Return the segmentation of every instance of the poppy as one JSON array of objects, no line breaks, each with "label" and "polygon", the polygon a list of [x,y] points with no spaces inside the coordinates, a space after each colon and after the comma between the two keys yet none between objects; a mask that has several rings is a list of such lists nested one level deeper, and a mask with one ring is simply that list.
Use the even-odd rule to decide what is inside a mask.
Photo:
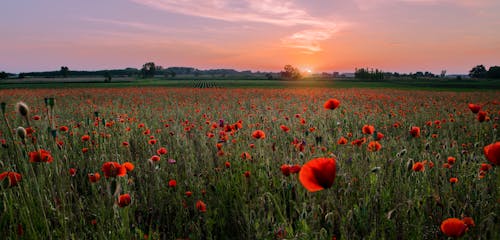
[{"label": "poppy", "polygon": [[36,121],[37,121],[41,119],[42,118],[38,115],[36,115],[31,118]]},{"label": "poppy", "polygon": [[12,187],[18,185],[16,184],[22,180],[22,178],[21,174],[14,172],[2,172],[4,173],[0,173],[0,183],[5,187]]},{"label": "poppy", "polygon": [[70,168],[69,171],[70,176],[75,176],[76,174],[76,169],[74,168]]},{"label": "poppy", "polygon": [[91,183],[95,183],[99,181],[100,179],[100,174],[98,173],[90,173],[89,175],[88,173],[88,178]]},{"label": "poppy", "polygon": [[484,153],[486,157],[492,164],[496,165],[500,165],[500,142],[496,142],[496,143],[491,144],[484,147]]},{"label": "poppy", "polygon": [[376,139],[374,139],[378,141],[384,138],[384,134],[383,134],[379,132],[377,132]]},{"label": "poppy", "polygon": [[308,191],[313,192],[319,191],[328,188],[332,186],[336,176],[336,160],[333,158],[317,158],[311,160],[302,166],[302,168],[299,174],[299,179],[302,184]]},{"label": "poppy", "polygon": [[456,158],[455,157],[451,157],[451,156],[447,158],[447,160],[448,164],[452,165],[455,164],[456,160]]},{"label": "poppy", "polygon": [[480,171],[486,172],[490,170],[492,167],[492,165],[491,164],[487,164],[483,163],[482,165],[481,163]]},{"label": "poppy", "polygon": [[295,173],[299,173],[301,169],[301,166],[299,165],[294,165],[290,167],[290,173],[295,174]]},{"label": "poppy", "polygon": [[266,137],[265,133],[261,130],[257,130],[252,133],[252,137],[256,139],[264,139]]},{"label": "poppy", "polygon": [[483,111],[479,111],[478,115],[477,113],[477,118],[479,122],[485,122],[483,121],[487,120],[487,113]]},{"label": "poppy", "polygon": [[457,238],[462,236],[465,233],[467,226],[462,220],[455,218],[448,218],[442,222],[440,228],[443,233],[447,236],[449,237],[453,237]]},{"label": "poppy", "polygon": [[102,165],[102,169],[101,169],[104,174],[104,175],[106,178],[113,177],[121,177],[126,175],[127,169],[123,166],[116,162],[107,162]]},{"label": "poppy", "polygon": [[449,182],[453,184],[458,182],[458,178],[454,177],[451,177],[449,180]]},{"label": "poppy", "polygon": [[284,164],[280,167],[280,169],[281,171],[284,176],[289,176],[290,174],[290,165]]},{"label": "poppy", "polygon": [[135,167],[134,164],[133,164],[129,162],[126,162],[121,165],[128,171],[132,171]]},{"label": "poppy", "polygon": [[82,141],[85,142],[90,140],[90,136],[88,135],[83,135],[81,138]]},{"label": "poppy", "polygon": [[337,142],[339,145],[343,145],[347,144],[348,140],[346,138],[342,137],[340,137],[340,138]]},{"label": "poppy", "polygon": [[481,110],[481,106],[477,104],[469,103],[468,105],[469,109],[473,112],[472,113],[476,114]]},{"label": "poppy", "polygon": [[377,141],[371,141],[368,145],[368,151],[373,152],[379,151],[382,147],[382,145]]},{"label": "poppy", "polygon": [[225,162],[225,167],[228,168],[232,167],[231,166],[231,163],[228,161]]},{"label": "poppy", "polygon": [[423,163],[422,162],[418,162],[414,164],[413,163],[412,170],[416,172],[424,171],[425,167]]},{"label": "poppy", "polygon": [[122,141],[122,146],[126,147],[129,146],[129,142],[124,141],[123,143]]},{"label": "poppy", "polygon": [[463,217],[462,220],[467,226],[468,227],[475,227],[475,223],[473,219],[474,218],[468,217]]},{"label": "poppy", "polygon": [[45,150],[41,149],[37,151],[30,152],[29,155],[30,162],[45,162],[49,163],[53,161],[53,157],[52,157],[50,152],[49,152]]},{"label": "poppy", "polygon": [[250,171],[245,171],[244,174],[245,177],[248,178],[252,175],[251,174]]},{"label": "poppy", "polygon": [[420,137],[420,128],[415,126],[411,127],[410,131],[410,135],[414,137]]},{"label": "poppy", "polygon": [[119,196],[118,201],[119,208],[120,207],[122,208],[128,206],[131,202],[131,198],[129,194],[127,193],[128,194],[123,194]]},{"label": "poppy", "polygon": [[333,110],[337,108],[340,105],[340,101],[336,99],[331,99],[327,100],[324,104],[324,108],[326,109]]},{"label": "poppy", "polygon": [[156,155],[153,155],[150,160],[153,162],[161,161],[160,160],[160,156]]},{"label": "poppy", "polygon": [[243,160],[250,160],[251,159],[251,155],[247,152],[243,152],[240,156]]},{"label": "poppy", "polygon": [[362,133],[365,134],[373,134],[375,130],[374,126],[370,125],[364,125],[362,128]]},{"label": "poppy", "polygon": [[161,147],[161,148],[157,150],[157,154],[160,155],[164,155],[168,153],[167,149],[163,147]]},{"label": "poppy", "polygon": [[206,205],[203,201],[199,200],[196,203],[196,207],[199,212],[204,213],[206,212]]},{"label": "poppy", "polygon": [[282,131],[287,132],[290,130],[287,126],[283,125],[280,126],[280,127]]},{"label": "poppy", "polygon": [[155,139],[150,139],[148,143],[151,145],[153,145],[157,143],[157,140]]},{"label": "poppy", "polygon": [[174,179],[170,180],[168,183],[168,186],[172,188],[175,188],[177,184],[176,180],[172,180]]}]

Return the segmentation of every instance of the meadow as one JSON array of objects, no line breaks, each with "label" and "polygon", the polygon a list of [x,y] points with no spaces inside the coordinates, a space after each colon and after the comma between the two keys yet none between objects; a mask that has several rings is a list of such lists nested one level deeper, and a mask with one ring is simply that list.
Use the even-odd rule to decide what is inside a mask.
[{"label": "meadow", "polygon": [[[322,87],[304,88],[217,88],[203,89],[154,86],[109,88],[104,85],[98,88],[53,88],[1,89],[2,117],[0,121],[0,231],[4,239],[447,239],[450,235],[467,239],[500,239],[500,175],[498,150],[485,154],[484,148],[499,141],[500,100],[498,91],[465,92]],[[458,224],[444,226],[447,219],[454,219]]]}]

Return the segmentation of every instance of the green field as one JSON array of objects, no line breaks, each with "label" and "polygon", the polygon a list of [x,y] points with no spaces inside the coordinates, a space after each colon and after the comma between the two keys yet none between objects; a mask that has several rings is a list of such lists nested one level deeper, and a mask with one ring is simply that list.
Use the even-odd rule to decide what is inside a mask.
[{"label": "green field", "polygon": [[500,79],[483,79],[479,80],[471,79],[464,79],[460,80],[454,79],[394,79],[374,81],[369,80],[349,79],[348,78],[332,80],[312,79],[307,79],[291,81],[279,80],[257,80],[205,79],[201,80],[183,79],[176,80],[172,79],[139,79],[135,80],[125,79],[119,79],[115,80],[110,83],[105,83],[100,79],[80,79],[77,81],[70,79],[66,81],[60,80],[53,82],[47,80],[41,79],[37,81],[27,83],[22,80],[14,81],[7,83],[0,82],[0,89],[17,88],[60,88],[97,87],[128,87],[139,86],[143,87],[152,86],[177,87],[195,87],[201,84],[209,84],[225,88],[298,88],[311,87],[316,88],[320,87],[329,88],[382,88],[428,90],[453,91],[500,90]]}]

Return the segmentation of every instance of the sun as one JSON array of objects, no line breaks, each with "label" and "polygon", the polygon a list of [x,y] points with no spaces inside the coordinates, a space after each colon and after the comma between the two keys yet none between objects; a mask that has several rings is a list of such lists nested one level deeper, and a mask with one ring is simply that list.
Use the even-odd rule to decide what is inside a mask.
[{"label": "sun", "polygon": [[312,73],[312,70],[310,69],[306,69],[307,74],[308,73]]}]

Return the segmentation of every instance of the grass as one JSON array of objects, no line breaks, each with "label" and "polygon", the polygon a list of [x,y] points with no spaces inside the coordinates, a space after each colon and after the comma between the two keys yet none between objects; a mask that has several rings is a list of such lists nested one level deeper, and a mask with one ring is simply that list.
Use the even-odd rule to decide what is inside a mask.
[{"label": "grass", "polygon": [[[452,92],[363,89],[357,88],[301,88],[298,82],[293,88],[258,87],[205,89],[162,87],[128,87],[125,93],[123,88],[32,88],[0,90],[1,101],[7,103],[5,117],[11,128],[2,120],[0,126],[0,140],[5,139],[5,146],[0,147],[0,172],[13,171],[22,174],[22,180],[11,188],[4,179],[0,193],[0,228],[5,239],[140,239],[280,239],[433,239],[446,238],[439,228],[442,221],[448,218],[472,217],[476,223],[464,234],[467,239],[499,239],[500,185],[499,167],[495,166],[480,179],[480,165],[488,162],[483,153],[483,146],[499,141],[498,124],[499,113],[498,92]],[[309,160],[319,157],[335,157],[337,164],[336,178],[332,187],[318,192],[308,192],[295,174],[284,176],[279,168],[284,164],[304,166]],[[104,177],[103,164],[110,161],[133,164],[135,168],[122,177]],[[382,149],[373,153],[367,150],[368,143],[375,140],[375,134],[363,134],[361,130],[365,124],[373,125],[378,133],[383,133]],[[50,163],[30,163],[28,153],[37,149],[49,150],[54,160]],[[482,104],[490,120],[480,123],[466,105],[471,102]],[[34,129],[24,145],[11,129],[20,126]],[[22,100],[30,107],[29,123],[15,111],[15,103]],[[342,104],[335,110],[324,110],[323,103],[330,98],[338,98]],[[423,172],[412,172],[413,163],[426,161],[435,163],[433,168],[426,164]],[[118,196],[126,193],[131,195],[131,205],[118,207]],[[149,161],[161,146],[169,151],[157,162]],[[408,130],[413,126],[421,127],[421,137],[412,137]],[[254,130],[263,130],[267,136],[263,139],[254,139],[251,135]],[[457,159],[451,168],[443,168],[449,155]],[[90,182],[88,175],[97,173],[103,176],[97,183]],[[45,97],[55,97],[54,108],[44,103]],[[359,146],[351,145],[352,141],[363,138],[367,141]],[[341,137],[348,138],[348,144],[342,146],[336,142]],[[198,199],[207,205],[205,213],[197,205]],[[240,120],[243,128],[229,127]],[[290,127],[290,132],[281,131],[281,124]],[[176,187],[168,187],[169,180],[176,180]],[[448,182],[451,177],[459,178],[455,185]],[[81,140],[83,135],[89,135],[90,141]],[[72,167],[77,171],[73,177],[69,172]],[[61,131],[60,126],[67,126],[69,131]],[[47,129],[56,129],[56,137]]]},{"label": "grass", "polygon": [[351,79],[325,80],[319,79],[307,79],[295,81],[265,80],[236,80],[226,79],[222,80],[218,79],[193,80],[187,79],[177,80],[171,79],[167,80],[153,79],[138,80],[130,81],[130,79],[120,80],[116,80],[110,83],[106,83],[90,79],[88,80],[62,82],[40,81],[31,82],[27,83],[20,80],[19,82],[0,83],[0,89],[21,88],[78,88],[91,86],[100,88],[117,87],[155,87],[159,86],[164,87],[194,87],[198,82],[214,84],[218,87],[229,88],[372,88],[376,89],[381,88],[401,89],[451,91],[476,91],[480,90],[485,91],[496,90],[500,90],[500,80],[488,79],[477,80],[473,79],[465,79],[461,80],[451,79],[393,79],[378,81]]}]

